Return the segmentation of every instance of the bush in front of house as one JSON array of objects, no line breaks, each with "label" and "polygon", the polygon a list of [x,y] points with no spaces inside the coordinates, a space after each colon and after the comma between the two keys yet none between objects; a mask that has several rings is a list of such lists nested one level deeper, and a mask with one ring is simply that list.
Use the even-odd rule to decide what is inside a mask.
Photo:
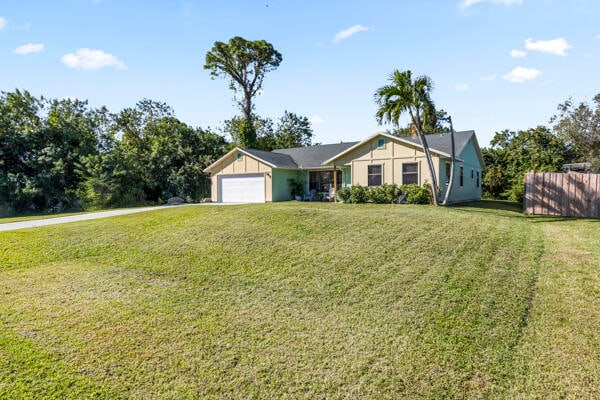
[{"label": "bush in front of house", "polygon": [[391,204],[397,202],[398,197],[400,189],[397,184],[388,184],[384,183],[384,184],[377,186],[370,186],[366,192],[366,202],[372,202],[378,204]]},{"label": "bush in front of house", "polygon": [[364,203],[366,202],[366,198],[367,189],[369,188],[358,185],[355,185],[350,188],[350,195],[348,199],[348,202],[353,204]]},{"label": "bush in front of house", "polygon": [[353,186],[340,188],[337,192],[337,199],[345,203],[358,204],[367,202],[368,196],[369,188],[358,185]]},{"label": "bush in front of house", "polygon": [[406,193],[407,195],[405,200],[407,204],[431,204],[432,200],[431,195],[431,191],[428,184],[422,186],[415,184],[408,184],[400,186],[400,193]]},{"label": "bush in front of house", "polygon": [[348,187],[343,187],[337,190],[336,192],[337,200],[338,200],[344,203],[348,203],[351,193],[351,187],[347,186]]},{"label": "bush in front of house", "polygon": [[389,204],[396,203],[402,194],[406,194],[404,201],[408,204],[432,204],[431,190],[428,184],[421,186],[414,184],[410,184],[399,186],[396,184],[382,184],[384,185],[365,187],[358,185],[340,188],[337,192],[337,199],[345,203],[355,204],[364,203]]}]

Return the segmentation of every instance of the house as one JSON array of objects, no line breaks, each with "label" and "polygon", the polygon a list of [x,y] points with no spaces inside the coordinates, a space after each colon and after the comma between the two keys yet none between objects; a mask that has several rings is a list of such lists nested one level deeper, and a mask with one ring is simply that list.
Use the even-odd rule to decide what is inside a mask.
[{"label": "house", "polygon": [[[266,151],[236,147],[204,170],[211,175],[212,202],[265,202],[291,200],[290,179],[303,182],[305,192],[312,190],[325,192],[334,187],[339,188],[353,185],[372,186],[388,183],[404,184],[415,183],[421,185],[431,180],[423,150],[418,137],[397,137],[380,132],[361,141]],[[474,131],[455,132],[456,159],[454,176],[455,184],[449,200],[454,203],[481,199],[481,184],[482,172],[485,167],[480,148]],[[449,133],[426,135],[443,197],[450,176],[451,146]]]}]

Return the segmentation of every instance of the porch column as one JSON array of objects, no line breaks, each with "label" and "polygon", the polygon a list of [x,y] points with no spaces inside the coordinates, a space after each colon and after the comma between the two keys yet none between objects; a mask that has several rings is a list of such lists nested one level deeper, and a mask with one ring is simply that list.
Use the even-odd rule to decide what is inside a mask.
[{"label": "porch column", "polygon": [[337,178],[336,167],[334,163],[333,168],[333,188],[334,188],[333,192],[334,196],[333,200],[334,204],[336,202],[337,192]]}]

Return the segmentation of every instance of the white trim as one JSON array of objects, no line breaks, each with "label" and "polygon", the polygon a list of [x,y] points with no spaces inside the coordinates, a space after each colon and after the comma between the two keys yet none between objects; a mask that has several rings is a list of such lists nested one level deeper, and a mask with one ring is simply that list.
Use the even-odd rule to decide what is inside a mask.
[{"label": "white trim", "polygon": [[381,183],[378,185],[372,185],[375,186],[379,186],[385,183],[384,176],[384,164],[370,163],[368,164],[367,165],[367,187],[372,186],[370,185],[369,184],[369,167],[374,166],[378,166],[380,167]]},{"label": "white trim", "polygon": [[[278,168],[277,166],[258,157],[243,149],[244,148],[236,147],[210,165],[203,170],[204,173],[210,172],[214,167],[222,162],[227,158],[237,151],[242,153],[251,158],[261,162],[273,168]],[[238,161],[236,156],[237,159],[233,161]]]},{"label": "white trim", "polygon": [[[390,135],[384,132],[377,132],[362,141],[351,147],[345,150],[331,158],[323,162],[323,164],[328,164],[360,147],[365,144],[377,137],[382,136],[391,140],[394,141],[394,140],[418,149],[423,149],[422,145],[407,140],[402,138]],[[431,152],[445,157],[452,158],[449,154],[430,148]]]},{"label": "white trim", "polygon": [[413,164],[417,166],[417,172],[416,170],[417,178],[417,185],[421,185],[421,160],[417,160],[419,161],[407,162],[403,162],[402,161],[400,170],[401,174],[401,185],[405,185],[404,181],[404,177],[405,173],[404,170],[404,166],[409,164]]}]

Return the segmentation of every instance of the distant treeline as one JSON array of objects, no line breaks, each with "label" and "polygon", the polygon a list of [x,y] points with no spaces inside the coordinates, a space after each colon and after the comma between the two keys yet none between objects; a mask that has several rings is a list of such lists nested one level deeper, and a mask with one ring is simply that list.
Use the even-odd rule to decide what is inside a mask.
[{"label": "distant treeline", "polygon": [[544,126],[518,131],[504,130],[495,134],[488,148],[483,149],[483,154],[486,165],[483,182],[484,197],[522,201],[524,194],[524,176],[526,172],[559,172],[564,170],[563,165],[567,163],[590,163],[589,172],[600,172],[600,93],[594,97],[594,105],[583,103],[578,104],[569,99],[557,107],[558,113],[550,121],[551,127]]},{"label": "distant treeline", "polygon": [[[203,170],[236,144],[243,144],[239,133],[244,131],[244,118],[236,117],[224,122],[219,134],[206,129],[192,127],[175,118],[173,109],[166,104],[146,99],[117,113],[111,113],[106,107],[92,108],[84,100],[36,98],[26,91],[2,92],[0,99],[0,215],[28,212],[55,212],[72,209],[87,209],[163,203],[172,196],[179,196],[190,202],[197,202],[210,195],[210,182]],[[489,148],[482,149],[486,165],[483,181],[484,197],[521,200],[523,195],[523,176],[527,171],[546,172],[561,171],[565,162],[591,162],[591,171],[600,172],[600,94],[594,98],[594,107],[584,103],[576,104],[570,99],[558,106],[558,115],[551,120],[552,127],[539,126],[532,129],[517,131],[506,130],[496,133]],[[312,145],[313,130],[308,118],[286,111],[277,122],[253,114],[254,147],[268,151],[274,148]],[[225,136],[231,137],[232,143],[226,141]]]},{"label": "distant treeline", "polygon": [[19,213],[29,211],[60,211],[70,209],[119,207],[132,205],[161,203],[176,195],[193,202],[199,201],[210,194],[210,185],[202,170],[223,155],[228,144],[224,137],[211,131],[192,127],[175,118],[172,108],[163,103],[144,99],[131,108],[126,108],[115,114],[104,107],[91,109],[86,101],[63,99],[59,100],[33,97],[29,92],[17,90],[9,93],[3,92],[0,98],[0,214]]}]

